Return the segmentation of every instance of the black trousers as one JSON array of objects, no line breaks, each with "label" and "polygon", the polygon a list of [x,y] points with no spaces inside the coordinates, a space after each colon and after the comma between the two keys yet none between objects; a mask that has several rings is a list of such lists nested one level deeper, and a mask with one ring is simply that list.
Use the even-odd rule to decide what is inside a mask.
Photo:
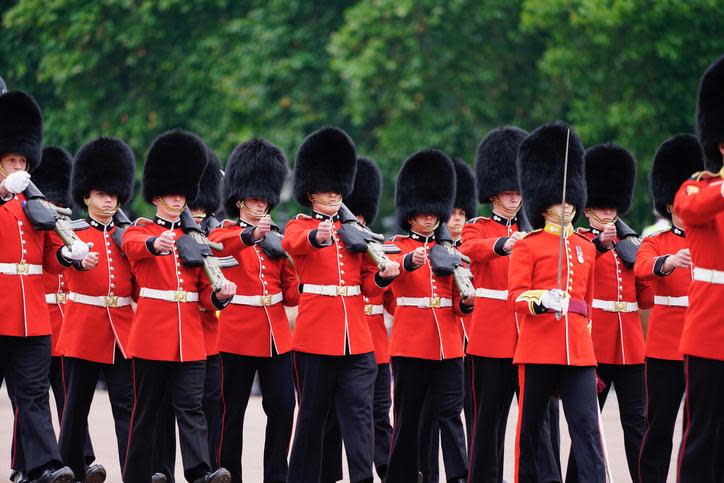
[{"label": "black trousers", "polygon": [[[645,424],[645,408],[646,404],[645,383],[645,371],[644,364],[624,365],[599,364],[596,372],[605,385],[604,390],[598,395],[599,405],[602,411],[612,385],[615,386],[619,407],[620,417],[624,435],[624,443],[629,471],[633,483],[639,483],[638,460]],[[571,453],[568,464],[566,483],[576,483],[583,480],[577,479],[576,460],[575,455]]]},{"label": "black trousers", "polygon": [[117,347],[114,364],[104,364],[77,358],[64,357],[64,370],[66,382],[66,401],[58,442],[63,462],[73,470],[77,479],[82,481],[85,477],[86,467],[85,441],[88,436],[88,416],[98,380],[102,372],[106,380],[115,426],[120,467],[124,466],[128,441],[131,413],[133,405],[133,385],[131,361],[123,357],[121,351]]},{"label": "black trousers", "polygon": [[211,467],[214,470],[219,468],[219,446],[221,439],[221,419],[222,415],[221,392],[221,380],[220,355],[207,356],[203,393],[202,406],[207,423],[209,454]]},{"label": "black trousers", "polygon": [[[34,476],[45,469],[56,468],[62,466],[59,452],[53,428],[49,405],[49,374],[51,361],[50,336],[22,337],[0,336],[0,383],[5,379],[15,398],[15,413],[14,438],[21,443],[16,445],[17,450],[22,452],[23,467],[29,475]],[[11,466],[17,468],[15,462],[11,460]]]},{"label": "black trousers", "polygon": [[568,425],[571,438],[572,451],[580,463],[577,469],[580,480],[587,483],[603,483],[607,482],[603,447],[599,424],[599,416],[596,398],[596,387],[595,368],[544,364],[527,364],[519,366],[520,404],[517,433],[516,472],[516,481],[520,483],[537,483],[542,481],[538,474],[541,439],[549,437],[545,430],[545,419],[550,407],[550,397],[556,394],[560,395]]},{"label": "black trousers", "polygon": [[677,415],[685,390],[685,377],[683,361],[657,359],[648,357],[646,361],[645,369],[646,395],[646,427],[643,438],[639,458],[639,482],[644,483],[666,483],[672,454],[673,437]]},{"label": "black trousers", "polygon": [[205,375],[205,361],[183,362],[157,361],[134,358],[132,362],[134,386],[134,402],[126,461],[123,472],[123,480],[127,483],[149,483],[155,470],[153,453],[155,423],[163,404],[165,391],[170,394],[179,430],[180,444],[185,476],[188,481],[192,481],[208,472],[210,468],[206,422],[202,407],[203,387]]},{"label": "black trousers", "polygon": [[465,478],[467,474],[467,457],[465,449],[465,435],[461,418],[464,395],[464,374],[463,359],[431,360],[403,357],[392,357],[392,364],[394,383],[394,425],[392,443],[386,478],[387,483],[403,483],[416,481],[420,462],[420,422],[426,397],[428,391],[433,417],[439,426],[443,447],[454,449],[449,456],[450,465],[445,468],[449,478]]},{"label": "black trousers", "polygon": [[287,457],[293,424],[295,400],[291,353],[266,357],[245,356],[221,352],[221,371],[222,427],[219,454],[220,465],[230,471],[234,483],[242,483],[242,452],[244,419],[255,375],[258,371],[262,398],[262,406],[267,417],[264,450],[264,482],[286,482],[288,468]]},{"label": "black trousers", "polygon": [[[423,474],[425,483],[437,483],[439,479],[439,467],[440,435],[439,426],[433,417],[429,397],[426,396],[420,428],[420,470]],[[463,411],[465,418],[466,442],[469,450],[472,440],[474,415],[471,370],[472,361],[470,356],[464,356],[464,390]],[[442,447],[443,463],[447,471],[449,463],[449,455],[456,453],[456,448]]]},{"label": "black trousers", "polygon": [[154,424],[153,435],[152,465],[154,473],[163,473],[167,478],[167,483],[175,483],[176,443],[176,425],[175,412],[171,392],[167,389],[164,393],[161,403],[158,410],[156,420]]},{"label": "black trousers", "polygon": [[373,352],[358,355],[332,356],[294,352],[294,368],[299,397],[299,409],[289,465],[288,483],[315,483],[320,481],[325,427],[330,411],[334,405],[346,451],[351,482],[371,481],[374,449],[373,442],[373,420],[372,411],[373,389],[377,372],[377,366]]},{"label": "black trousers", "polygon": [[[512,358],[492,358],[477,356],[468,356],[471,360],[471,376],[473,391],[472,398],[476,407],[472,445],[469,450],[470,458],[470,482],[483,483],[501,483],[503,479],[504,451],[508,415],[514,394],[519,394],[518,377],[518,368],[513,363]],[[537,474],[542,482],[562,482],[560,463],[559,404],[555,397],[550,397],[549,409],[545,416],[542,430],[544,435],[540,440]],[[519,463],[524,466],[532,463],[526,460]]]},{"label": "black trousers", "polygon": [[[391,406],[391,376],[390,363],[378,364],[378,369],[374,387],[373,404],[374,438],[374,453],[373,462],[380,480],[385,478],[389,455],[392,432],[392,428],[389,415]],[[336,416],[336,411],[334,407],[330,412],[325,429],[323,448],[322,472],[321,483],[332,483],[343,479],[342,454],[342,438]]]},{"label": "black trousers", "polygon": [[724,397],[724,361],[689,356],[685,356],[686,395],[685,404],[685,431],[680,450],[678,477],[679,483],[712,483],[721,481],[721,466],[724,459],[724,447],[722,443],[724,432],[724,405],[722,401]]}]

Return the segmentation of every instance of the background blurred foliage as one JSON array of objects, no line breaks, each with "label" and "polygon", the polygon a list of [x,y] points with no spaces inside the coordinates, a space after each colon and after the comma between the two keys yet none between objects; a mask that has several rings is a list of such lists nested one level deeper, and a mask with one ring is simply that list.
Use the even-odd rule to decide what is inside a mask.
[{"label": "background blurred foliage", "polygon": [[[636,201],[628,219],[638,228],[652,219],[646,178],[657,145],[676,132],[693,132],[697,80],[707,65],[724,51],[721,32],[724,4],[717,0],[364,0],[353,1],[157,0],[0,0],[0,73],[11,87],[31,91],[45,111],[47,143],[60,144],[73,151],[99,134],[125,139],[136,152],[140,169],[147,147],[157,134],[175,126],[197,131],[224,160],[236,144],[259,135],[284,148],[292,165],[297,146],[306,134],[326,123],[342,126],[356,140],[360,154],[369,155],[382,166],[386,180],[381,215],[392,215],[395,172],[414,150],[433,146],[473,163],[478,142],[494,127],[512,123],[530,131],[547,120],[562,119],[572,123],[587,146],[612,140],[632,150],[640,161]],[[288,201],[276,216],[282,220],[298,208]],[[136,210],[147,215],[149,209],[137,201]]]}]

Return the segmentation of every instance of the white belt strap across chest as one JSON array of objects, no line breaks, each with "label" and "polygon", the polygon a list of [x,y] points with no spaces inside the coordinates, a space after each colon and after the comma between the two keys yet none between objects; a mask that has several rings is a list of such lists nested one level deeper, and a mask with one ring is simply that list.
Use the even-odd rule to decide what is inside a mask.
[{"label": "white belt strap across chest", "polygon": [[171,302],[198,302],[199,297],[197,292],[191,292],[180,290],[159,290],[145,287],[140,289],[140,296],[146,298],[161,300]]},{"label": "white belt strap across chest", "polygon": [[361,288],[359,285],[353,286],[322,285],[308,284],[304,283],[303,286],[303,293],[322,295],[327,296],[355,296],[361,294]]},{"label": "white belt strap across chest", "polygon": [[395,299],[398,306],[405,306],[421,308],[437,308],[452,307],[452,299],[448,298],[434,297],[399,297]]},{"label": "white belt strap across chest", "polygon": [[671,307],[688,307],[688,296],[670,297],[672,296],[663,296],[655,295],[654,298],[654,304],[659,305]]},{"label": "white belt strap across chest", "polygon": [[243,305],[260,307],[265,306],[271,306],[282,302],[283,298],[283,293],[277,293],[272,295],[255,295],[251,296],[241,295],[234,295],[231,301],[232,304],[239,305]]},{"label": "white belt strap across chest", "polygon": [[601,300],[597,299],[593,299],[592,306],[594,308],[609,312],[619,312],[623,313],[636,312],[640,309],[637,302],[630,302],[608,301]]},{"label": "white belt strap across chest", "polygon": [[699,267],[694,267],[693,272],[693,279],[697,281],[706,282],[714,284],[724,284],[724,271],[715,270],[711,269],[707,269]]},{"label": "white belt strap across chest", "polygon": [[476,297],[481,298],[485,298],[499,300],[508,300],[508,290],[497,290],[482,288],[476,288]]},{"label": "white belt strap across chest", "polygon": [[374,315],[382,315],[384,311],[384,306],[382,305],[378,305],[366,304],[364,308],[365,315],[373,316]]},{"label": "white belt strap across chest", "polygon": [[42,265],[23,263],[0,263],[0,273],[10,275],[43,275],[43,269]]},{"label": "white belt strap across chest", "polygon": [[67,294],[62,292],[57,293],[45,293],[45,299],[47,304],[65,304],[66,302]]},{"label": "white belt strap across chest", "polygon": [[68,299],[76,303],[106,308],[123,307],[131,305],[131,297],[107,296],[91,296],[73,292],[68,293]]}]

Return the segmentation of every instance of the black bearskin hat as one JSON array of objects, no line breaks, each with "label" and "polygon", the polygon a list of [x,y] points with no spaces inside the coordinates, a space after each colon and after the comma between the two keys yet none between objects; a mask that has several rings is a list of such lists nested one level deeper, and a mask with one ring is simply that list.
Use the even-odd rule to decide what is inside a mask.
[{"label": "black bearskin hat", "polygon": [[142,185],[143,199],[150,204],[154,198],[167,195],[183,195],[188,202],[194,200],[198,195],[200,180],[208,163],[208,149],[202,140],[195,134],[179,129],[174,129],[158,136],[153,142],[149,150],[144,166]]},{"label": "black bearskin hat", "polygon": [[344,199],[352,193],[357,167],[357,157],[354,143],[348,135],[340,129],[335,127],[324,127],[314,132],[305,138],[298,150],[294,168],[294,197],[302,206],[312,206],[307,194],[317,192],[330,192],[341,193]]},{"label": "black bearskin hat", "polygon": [[561,203],[562,199],[564,166],[567,130],[570,129],[570,133],[566,198],[567,203],[575,206],[576,214],[574,221],[579,217],[585,207],[586,199],[586,184],[583,155],[584,151],[582,144],[572,127],[560,121],[556,121],[544,125],[533,131],[523,142],[520,147],[517,167],[525,212],[533,228],[540,229],[545,225],[544,212],[548,207]]},{"label": "black bearskin hat", "polygon": [[133,197],[136,165],[135,156],[128,145],[120,139],[108,137],[100,137],[83,146],[76,154],[71,177],[71,191],[74,203],[79,207],[85,207],[84,199],[89,195],[91,190],[97,190],[116,195],[121,206],[127,205]]},{"label": "black bearskin hat", "polygon": [[416,152],[405,161],[397,176],[395,199],[396,199],[396,215],[398,224],[405,232],[410,229],[409,219],[420,214],[432,214],[438,216],[441,224],[447,222],[453,209],[456,191],[456,179],[454,166],[449,157],[439,150],[430,149]]},{"label": "black bearskin hat", "polygon": [[696,137],[690,134],[679,134],[669,139],[659,146],[654,157],[650,174],[650,190],[656,211],[662,216],[670,220],[671,216],[667,209],[667,205],[672,204],[679,187],[693,174],[704,169],[704,164],[702,148]]},{"label": "black bearskin hat", "polygon": [[198,196],[193,200],[187,203],[190,209],[202,209],[208,215],[216,213],[219,208],[221,200],[221,192],[222,170],[220,160],[213,151],[208,149],[208,164],[201,178],[199,188]]},{"label": "black bearskin hat", "polygon": [[371,225],[374,221],[378,213],[379,203],[382,191],[382,176],[379,168],[373,160],[365,157],[359,157],[357,171],[354,183],[354,191],[344,200],[345,204],[353,214],[363,216],[366,223]]},{"label": "black bearskin hat", "polygon": [[478,198],[481,203],[490,203],[492,197],[505,191],[520,191],[517,169],[517,158],[520,145],[529,134],[520,128],[510,126],[493,129],[481,142],[477,149],[476,164],[476,175]]},{"label": "black bearskin hat", "polygon": [[719,145],[724,143],[724,56],[722,56],[709,67],[701,78],[698,95],[697,108],[697,132],[706,160],[706,169],[717,173],[722,167],[722,154],[719,149]]},{"label": "black bearskin hat", "polygon": [[456,194],[454,202],[454,208],[458,208],[465,211],[465,217],[468,219],[475,217],[477,210],[476,185],[475,177],[472,170],[466,162],[459,158],[452,158],[456,174]]},{"label": "black bearskin hat", "polygon": [[286,158],[279,148],[263,139],[255,138],[238,145],[231,154],[226,166],[223,196],[224,206],[227,216],[234,218],[239,217],[239,210],[236,206],[237,201],[249,198],[259,198],[267,201],[269,212],[280,202],[280,194],[289,171]]},{"label": "black bearskin hat", "polygon": [[612,143],[597,145],[587,149],[584,156],[588,197],[586,206],[594,208],[616,208],[619,215],[624,215],[630,208],[632,202],[636,175],[636,161],[632,153],[622,147]]},{"label": "black bearskin hat", "polygon": [[33,172],[32,179],[34,183],[50,202],[57,206],[66,207],[70,207],[69,187],[72,162],[72,157],[65,149],[55,146],[46,146],[42,152],[42,161],[40,166]]},{"label": "black bearskin hat", "polygon": [[40,108],[34,99],[27,93],[20,91],[13,91],[0,95],[0,155],[12,153],[20,154],[26,157],[28,164],[28,171],[32,171],[37,168],[41,161],[42,157],[43,127],[43,118]]}]

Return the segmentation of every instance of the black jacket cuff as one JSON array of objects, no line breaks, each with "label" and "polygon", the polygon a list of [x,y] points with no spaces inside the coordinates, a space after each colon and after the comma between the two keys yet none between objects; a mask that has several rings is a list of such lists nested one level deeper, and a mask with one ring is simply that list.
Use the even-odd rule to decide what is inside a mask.
[{"label": "black jacket cuff", "polygon": [[246,245],[251,246],[257,243],[253,238],[253,232],[255,228],[256,227],[247,227],[241,232],[240,237],[241,241]]},{"label": "black jacket cuff", "polygon": [[312,229],[308,235],[308,239],[311,245],[316,248],[323,248],[331,245],[333,241],[329,240],[328,243],[324,243],[326,244],[321,244],[317,242],[316,237],[318,230],[316,229]]},{"label": "black jacket cuff", "polygon": [[157,237],[152,237],[148,239],[147,239],[145,243],[147,248],[150,253],[156,256],[160,256],[162,254],[155,249],[154,244]]},{"label": "black jacket cuff", "polygon": [[213,305],[219,310],[223,310],[226,306],[228,306],[231,301],[233,297],[231,297],[221,300],[218,299],[216,292],[213,292],[211,296],[211,300]]},{"label": "black jacket cuff", "polygon": [[542,305],[543,304],[533,303],[533,304],[533,310],[536,315],[539,315],[547,312],[549,310]]},{"label": "black jacket cuff", "polygon": [[383,288],[387,287],[394,281],[395,277],[389,278],[384,278],[380,276],[379,272],[375,273],[375,282],[378,287]]},{"label": "black jacket cuff", "polygon": [[608,248],[604,246],[600,240],[600,239],[599,235],[592,240],[598,252],[603,253],[604,253],[611,250],[611,248]]},{"label": "black jacket cuff", "polygon": [[465,304],[462,300],[460,300],[459,305],[461,310],[463,314],[469,314],[473,312],[474,306],[475,305],[469,305]]},{"label": "black jacket cuff", "polygon": [[665,255],[657,258],[654,264],[653,272],[655,276],[663,277],[670,274],[674,271],[664,272],[663,267],[665,262],[669,255]]},{"label": "black jacket cuff", "polygon": [[506,256],[510,255],[510,253],[505,251],[504,246],[507,241],[508,241],[509,237],[502,237],[498,239],[494,245],[493,250],[497,255],[502,256]]},{"label": "black jacket cuff", "polygon": [[60,264],[66,267],[71,267],[69,266],[73,265],[73,260],[71,259],[66,258],[62,253],[62,248],[61,246],[56,253],[57,260],[58,260]]},{"label": "black jacket cuff", "polygon": [[404,257],[403,266],[404,269],[409,272],[413,271],[419,268],[421,268],[412,262],[412,258],[413,254],[409,253]]}]

